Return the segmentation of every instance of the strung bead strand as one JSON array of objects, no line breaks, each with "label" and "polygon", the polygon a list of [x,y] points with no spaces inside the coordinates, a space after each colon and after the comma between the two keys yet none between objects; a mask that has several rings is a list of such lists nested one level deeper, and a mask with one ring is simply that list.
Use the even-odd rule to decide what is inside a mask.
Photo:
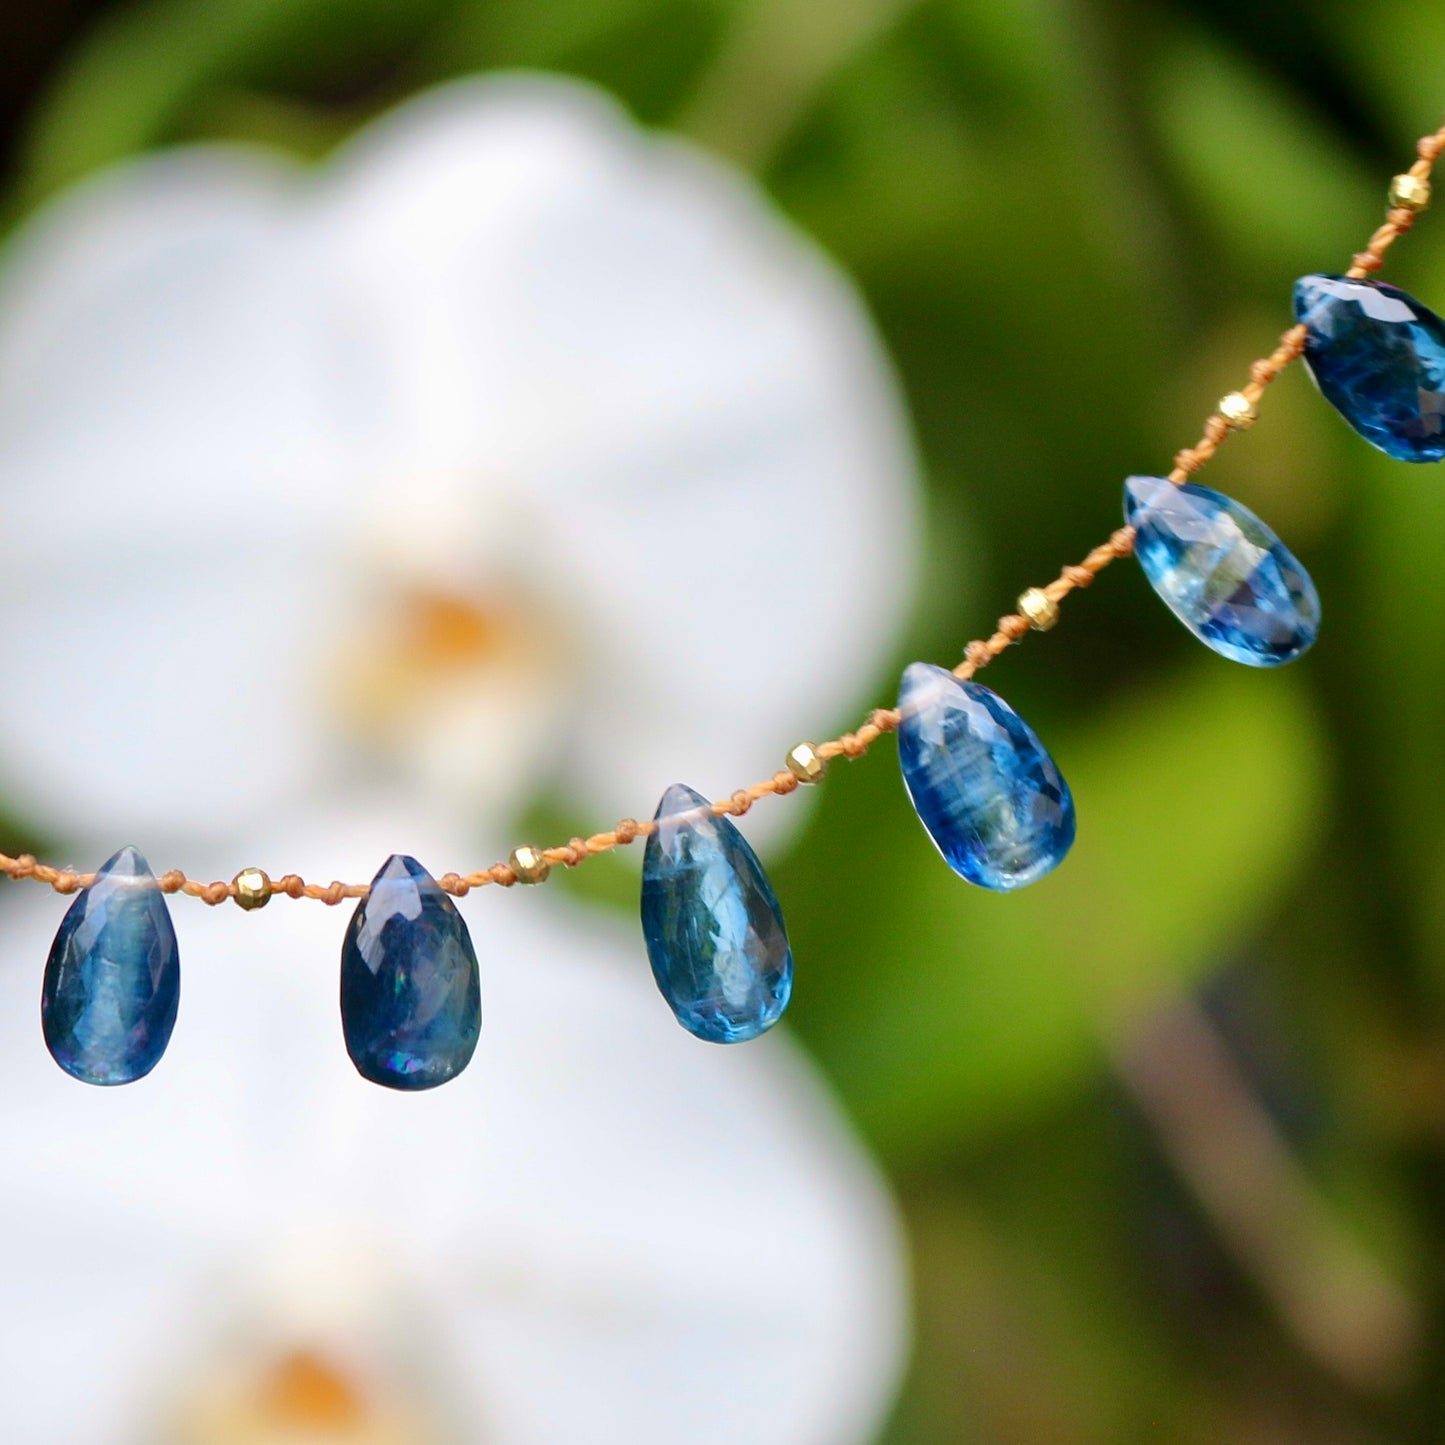
[{"label": "strung bead strand", "polygon": [[41,1025],[51,1056],[70,1075],[93,1086],[132,1083],[157,1066],[175,1026],[180,992],[180,958],[164,893],[184,892],[214,905],[230,898],[246,911],[265,907],[275,894],[357,904],[342,945],[340,1009],[346,1051],[363,1078],[395,1090],[427,1090],[458,1076],[474,1055],[481,1028],[480,971],[467,926],[452,900],[488,883],[540,885],[554,869],[645,838],[640,894],[641,928],[654,980],[678,1022],[697,1038],[722,1045],[753,1039],[778,1023],[792,996],[793,957],[778,899],[757,856],[731,821],[759,799],[820,781],[834,757],[858,758],[884,733],[896,733],[902,782],[920,822],[946,864],[967,883],[1000,893],[1029,886],[1061,865],[1076,839],[1076,809],[1071,789],[1044,743],[1002,697],[972,678],[1027,633],[1055,627],[1063,599],[1131,552],[1156,594],[1196,638],[1226,659],[1255,668],[1279,668],[1307,652],[1320,632],[1321,602],[1308,572],[1262,519],[1231,497],[1190,480],[1232,432],[1253,425],[1263,391],[1286,365],[1303,356],[1322,395],[1361,436],[1392,457],[1409,462],[1445,462],[1445,320],[1400,290],[1369,278],[1429,197],[1429,170],[1445,144],[1445,127],[1420,143],[1417,165],[1391,183],[1388,218],[1345,276],[1307,275],[1294,286],[1295,324],[1252,369],[1247,386],[1222,398],[1195,446],[1178,453],[1167,476],[1134,475],[1123,484],[1124,526],[1044,587],[1029,587],[988,638],[972,641],[953,671],[919,660],[904,669],[896,708],[877,708],[857,730],[821,744],[798,743],[771,778],[712,802],[680,782],[667,789],[650,824],[624,818],[612,830],[547,849],[522,844],[504,863],[471,875],[432,876],[415,858],[393,854],[369,884],[309,884],[293,873],[273,882],[261,868],[245,868],[229,883],[200,883],[175,870],[156,878],[136,848],[124,847],[91,876],[50,868],[29,857],[4,860],[13,876],[39,877],[61,893],[79,891],[55,935],[42,986]]},{"label": "strung bead strand", "polygon": [[[1053,581],[1020,594],[1017,611],[1002,616],[990,637],[969,642],[952,676],[965,682],[1031,631],[1049,631],[1059,620],[1061,603],[1075,590],[1089,586],[1102,570],[1135,550],[1136,528],[1124,525],[1077,564],[1065,566]],[[574,868],[591,857],[649,838],[657,831],[657,822],[624,818],[611,829],[545,849],[522,844],[504,861],[470,874],[446,873],[435,881],[442,892],[458,898],[487,885],[540,885],[554,867]],[[770,777],[706,805],[715,818],[743,816],[762,797],[787,794],[821,780],[833,759],[861,757],[879,737],[898,730],[904,714],[897,708],[878,708],[855,730],[819,744],[799,743],[787,754],[786,765]],[[1253,426],[1265,388],[1306,350],[1307,327],[1299,323],[1283,332],[1274,351],[1252,364],[1248,383],[1223,397],[1206,421],[1199,441],[1177,453],[1167,480],[1179,488],[1210,461],[1229,433]],[[273,880],[260,868],[246,867],[229,882],[198,880],[172,869],[155,880],[163,893],[190,896],[213,906],[231,900],[249,912],[263,907],[276,895],[335,904],[368,899],[372,885],[340,882],[312,883],[291,872]],[[1444,125],[1417,141],[1417,160],[1389,183],[1387,216],[1344,275],[1351,280],[1364,280],[1381,269],[1386,252],[1412,225],[1431,200],[1431,173],[1445,146]],[[64,896],[92,887],[98,875],[44,864],[28,853],[14,856],[0,852],[0,872],[15,880],[35,879]]]}]

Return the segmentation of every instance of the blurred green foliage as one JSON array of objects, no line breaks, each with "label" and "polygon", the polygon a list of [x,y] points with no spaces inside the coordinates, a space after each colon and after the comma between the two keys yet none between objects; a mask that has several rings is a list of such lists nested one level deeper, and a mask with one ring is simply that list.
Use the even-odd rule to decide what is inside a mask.
[{"label": "blurred green foliage", "polygon": [[[963,889],[932,855],[903,802],[891,758],[836,768],[804,838],[777,871],[801,962],[794,1021],[896,1180],[914,1232],[919,1308],[917,1359],[889,1439],[903,1442],[1344,1442],[1433,1440],[1445,1435],[1445,1379],[1434,1343],[1445,1327],[1445,771],[1445,485],[1436,471],[1392,464],[1354,439],[1293,372],[1270,393],[1263,424],[1232,442],[1209,477],[1258,508],[1306,558],[1326,595],[1326,632],[1314,655],[1285,675],[1247,674],[1199,651],[1126,565],[1104,575],[1059,635],[1028,641],[989,673],[1048,740],[1075,787],[1084,824],[1069,866],[1020,898]],[[1445,13],[1436,0],[1301,0],[1273,7],[1138,0],[231,0],[148,0],[118,9],[82,45],[34,118],[12,212],[120,154],[201,136],[245,137],[316,155],[413,88],[471,69],[522,66],[564,69],[610,86],[648,123],[677,128],[753,169],[784,209],[856,276],[901,372],[929,473],[931,539],[910,655],[950,658],[1029,582],[1044,579],[1117,525],[1120,479],[1160,468],[1286,323],[1294,275],[1343,267],[1379,219],[1386,179],[1445,106]],[[1414,1333],[1373,1377],[1313,1346],[1228,1210],[1181,1167],[1190,1150],[1120,1062],[1140,1027],[1179,1008],[1198,1009],[1255,1112],[1239,1115],[1186,1073],[1178,1097],[1226,1142],[1246,1124],[1282,1146],[1281,1167],[1396,1301]],[[1433,220],[1391,256],[1391,277],[1445,307],[1445,233]],[[1341,1286],[1344,1346],[1367,1359],[1378,1319],[1362,1281]],[[1311,1258],[1305,1224],[1244,1191],[1287,1257]],[[1239,1162],[1247,1172],[1259,1139],[1242,1129]]]},{"label": "blurred green foliage", "polygon": [[[1008,1127],[1045,1101],[1079,1088],[1081,1071],[1097,1064],[1099,1028],[1152,1006],[1222,957],[1298,869],[1298,841],[1313,832],[1323,783],[1322,739],[1307,702],[1287,683],[1269,696],[1214,662],[1124,698],[1074,732],[1058,725],[1050,739],[1087,823],[1065,869],[1017,896],[974,894],[936,864],[929,842],[895,802],[898,774],[886,766],[854,769],[831,788],[816,832],[780,878],[800,959],[820,959],[828,972],[811,987],[800,979],[798,1015],[820,1055],[851,1097],[861,1124],[882,1151],[904,1163],[968,1144],[974,1136]],[[833,977],[841,957],[853,965],[847,978]],[[892,824],[879,838],[870,831],[879,817]]]}]

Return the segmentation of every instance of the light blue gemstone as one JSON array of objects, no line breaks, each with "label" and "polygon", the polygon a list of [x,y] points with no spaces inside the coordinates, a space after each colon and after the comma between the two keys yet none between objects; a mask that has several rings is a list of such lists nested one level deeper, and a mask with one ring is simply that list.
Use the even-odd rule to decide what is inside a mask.
[{"label": "light blue gemstone", "polygon": [[1075,813],[1070,789],[1032,729],[995,693],[978,683],[962,681],[943,668],[919,662],[905,669],[899,696],[898,744],[903,777],[914,808],[947,863],[967,881],[1001,892],[1024,886],[1047,874],[1063,860],[1075,837]]},{"label": "light blue gemstone", "polygon": [[731,1043],[755,1038],[779,1021],[791,994],[793,961],[777,899],[753,850],[729,819],[713,815],[705,798],[681,783],[666,790],[656,813],[657,827],[646,843],[641,894],[642,928],[657,985],[683,1027],[706,1042]]},{"label": "light blue gemstone", "polygon": [[341,1014],[347,1051],[360,1074],[371,1081],[397,1090],[423,1090],[443,1084],[464,1070],[476,1049],[481,1025],[479,970],[468,930],[453,902],[415,858],[394,854],[376,875],[368,897],[359,904],[348,927],[341,958]]},{"label": "light blue gemstone", "polygon": [[176,938],[164,898],[142,855],[132,846],[120,850],[97,871],[93,884],[78,895],[65,915],[52,946],[45,971],[42,998],[42,1025],[46,1045],[61,1068],[76,1078],[94,1085],[123,1085],[145,1076],[156,1066],[168,1045],[178,1013],[180,978]]},{"label": "light blue gemstone", "polygon": [[1275,667],[1293,660],[1314,644],[1320,624],[1320,601],[1309,574],[1266,525],[1241,504],[1213,490],[1194,484],[1175,486],[1164,478],[1135,476],[1125,483],[1125,517],[1136,530],[1135,553],[1152,587],[1187,627],[1221,656],[1256,667]]},{"label": "light blue gemstone", "polygon": [[1312,274],[1297,282],[1294,295],[1295,316],[1307,329],[1304,360],[1324,396],[1364,438],[1394,458],[1412,462],[1433,462],[1445,458],[1445,321],[1402,290],[1378,281]]}]

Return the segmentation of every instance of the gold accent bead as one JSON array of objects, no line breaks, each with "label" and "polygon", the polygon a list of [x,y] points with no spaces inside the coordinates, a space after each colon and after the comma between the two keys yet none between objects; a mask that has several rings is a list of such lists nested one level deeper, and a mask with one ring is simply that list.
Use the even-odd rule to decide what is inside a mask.
[{"label": "gold accent bead", "polygon": [[528,845],[522,845],[513,850],[509,859],[509,866],[516,875],[518,882],[529,885],[542,883],[549,875],[551,866],[541,849]]},{"label": "gold accent bead", "polygon": [[819,782],[826,772],[827,762],[819,753],[815,745],[810,742],[800,742],[789,751],[786,757],[787,768],[800,783],[809,784]]},{"label": "gold accent bead", "polygon": [[1417,211],[1423,210],[1429,205],[1431,198],[1431,186],[1428,180],[1405,172],[1392,178],[1389,189],[1389,203],[1391,208],[1401,208]]},{"label": "gold accent bead", "polygon": [[1040,588],[1030,588],[1019,597],[1017,605],[1020,613],[1027,619],[1034,630],[1045,631],[1052,629],[1059,619],[1060,612],[1058,604]]},{"label": "gold accent bead", "polygon": [[1256,406],[1244,393],[1236,391],[1228,394],[1222,398],[1218,404],[1218,411],[1233,429],[1238,430],[1248,429],[1257,420],[1258,414]]},{"label": "gold accent bead", "polygon": [[252,867],[239,871],[233,880],[234,900],[243,910],[250,911],[262,908],[271,900],[274,886],[267,874],[261,869]]}]

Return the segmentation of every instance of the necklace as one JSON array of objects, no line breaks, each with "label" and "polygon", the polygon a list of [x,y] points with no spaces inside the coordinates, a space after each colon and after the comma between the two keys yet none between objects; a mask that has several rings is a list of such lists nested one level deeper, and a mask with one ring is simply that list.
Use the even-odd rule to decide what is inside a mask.
[{"label": "necklace", "polygon": [[507,860],[474,873],[433,876],[410,856],[390,857],[370,883],[315,883],[249,866],[228,882],[201,882],[176,869],[156,876],[133,846],[86,874],[0,853],[0,873],[39,880],[74,899],[60,926],[43,975],[42,1026],[52,1056],[71,1076],[99,1086],[133,1082],[158,1065],[177,1021],[180,985],[178,950],[165,896],[177,893],[255,911],[277,895],[357,905],[341,948],[341,1016],[347,1053],[364,1078],[395,1089],[424,1090],[454,1078],[470,1062],[481,1032],[480,975],[469,932],[452,900],[486,885],[540,885],[554,869],[645,840],[640,919],[654,977],[679,1022],[698,1038],[721,1043],[752,1039],[774,1025],[790,1001],[793,961],[779,904],[755,854],[732,822],[761,799],[820,782],[833,760],[861,758],[882,735],[897,732],[904,783],[915,810],[944,859],[964,880],[1003,892],[1035,882],[1062,862],[1075,837],[1075,807],[1067,783],[1029,724],[974,675],[1030,632],[1053,629],[1065,599],[1117,559],[1134,553],[1156,593],[1199,639],[1226,658],[1259,668],[1286,664],[1313,645],[1321,619],[1318,596],[1307,572],[1263,522],[1241,504],[1191,480],[1232,432],[1253,426],[1264,390],[1287,365],[1302,357],[1323,395],[1361,436],[1394,458],[1416,462],[1445,460],[1445,321],[1402,291],[1373,279],[1390,247],[1430,203],[1430,173],[1445,147],[1445,126],[1418,141],[1416,162],[1390,182],[1387,217],[1342,276],[1307,275],[1294,288],[1295,323],[1207,419],[1200,440],[1177,454],[1167,476],[1133,476],[1125,483],[1125,525],[1046,585],[1028,588],[987,638],[970,642],[953,670],[919,662],[906,668],[896,707],[875,709],[858,729],[822,743],[799,742],[772,776],[712,802],[680,784],[668,789],[650,822],[624,818],[611,829],[549,848],[518,845]]}]

